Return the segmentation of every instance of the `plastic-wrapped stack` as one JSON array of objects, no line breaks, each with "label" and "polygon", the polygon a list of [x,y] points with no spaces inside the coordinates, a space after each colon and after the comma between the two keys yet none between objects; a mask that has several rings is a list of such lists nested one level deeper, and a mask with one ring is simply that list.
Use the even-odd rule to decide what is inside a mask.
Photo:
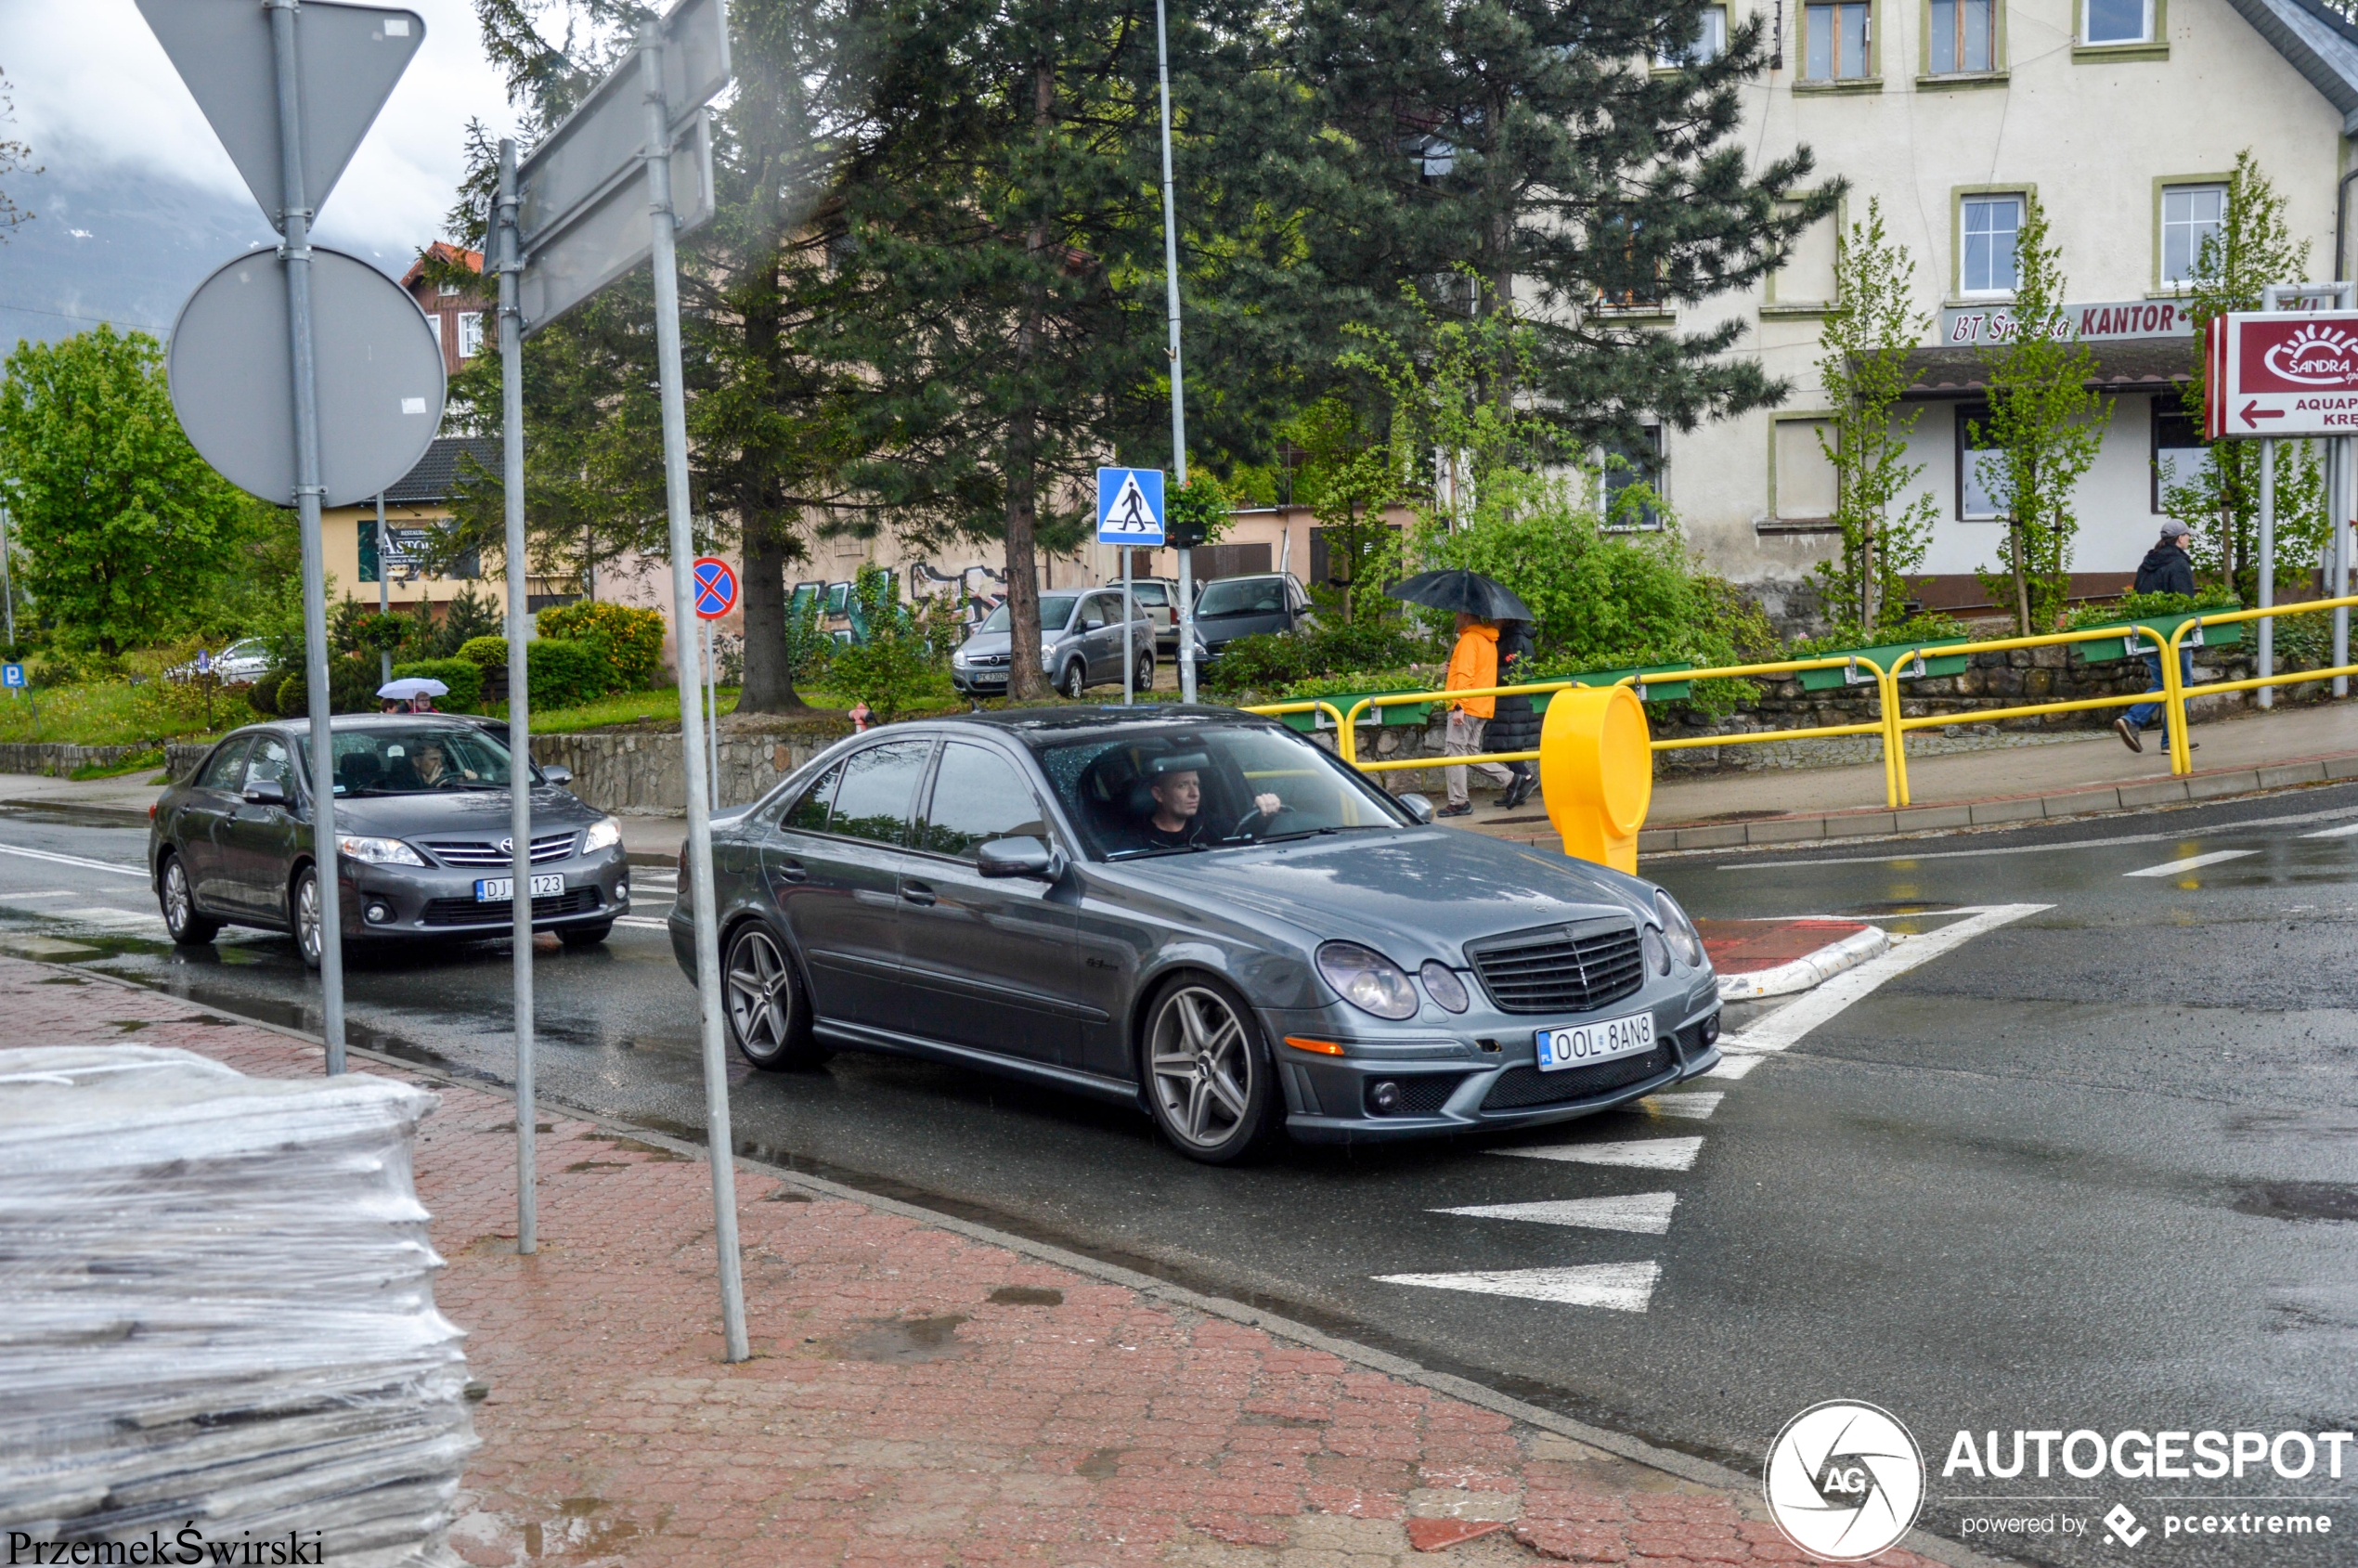
[{"label": "plastic-wrapped stack", "polygon": [[251,1078],[188,1052],[126,1046],[0,1050],[0,1537],[19,1532],[39,1541],[175,1538],[188,1526],[212,1542],[295,1538],[307,1560],[356,1568],[451,1562],[443,1539],[473,1435],[460,1332],[434,1309],[431,1278],[439,1266],[411,1181],[410,1141],[434,1095],[366,1075],[301,1082]]}]

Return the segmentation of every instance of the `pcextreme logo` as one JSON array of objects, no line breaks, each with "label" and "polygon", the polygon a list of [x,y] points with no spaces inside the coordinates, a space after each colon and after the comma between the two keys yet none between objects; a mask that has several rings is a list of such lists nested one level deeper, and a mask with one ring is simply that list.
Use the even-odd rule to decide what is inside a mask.
[{"label": "pcextreme logo", "polygon": [[1904,1425],[1880,1406],[1835,1399],[1809,1407],[1788,1422],[1773,1442],[1764,1474],[1764,1493],[1773,1520],[1797,1549],[1834,1562],[1855,1562],[1870,1558],[1897,1543],[1913,1525],[1924,1501],[1925,1468],[1919,1447]]}]

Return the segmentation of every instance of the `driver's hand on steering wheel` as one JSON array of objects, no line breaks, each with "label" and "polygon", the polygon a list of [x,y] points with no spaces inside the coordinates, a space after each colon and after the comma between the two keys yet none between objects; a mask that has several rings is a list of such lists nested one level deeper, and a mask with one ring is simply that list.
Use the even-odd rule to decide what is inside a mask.
[{"label": "driver's hand on steering wheel", "polygon": [[1275,793],[1261,793],[1254,797],[1254,804],[1263,817],[1273,817],[1285,809],[1282,798]]}]

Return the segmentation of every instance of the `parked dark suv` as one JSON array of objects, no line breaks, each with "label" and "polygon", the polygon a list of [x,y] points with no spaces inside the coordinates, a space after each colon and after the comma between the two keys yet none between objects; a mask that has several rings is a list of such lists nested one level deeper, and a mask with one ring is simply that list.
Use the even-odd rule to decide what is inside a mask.
[{"label": "parked dark suv", "polygon": [[1198,592],[1194,610],[1194,624],[1199,643],[1214,658],[1226,644],[1244,636],[1315,629],[1315,620],[1305,590],[1290,573],[1226,577],[1206,582]]},{"label": "parked dark suv", "polygon": [[[332,719],[341,930],[346,943],[383,940],[503,936],[512,929],[510,756],[503,729],[455,716],[357,716]],[[149,861],[164,920],[175,943],[205,944],[227,924],[292,932],[306,963],[319,962],[320,937],[306,721],[253,726],[224,738],[188,779],[166,788],[153,810]],[[533,769],[533,924],[577,946],[602,941],[628,904],[628,867],[616,819],[596,812],[563,787],[571,778],[564,769]]]}]

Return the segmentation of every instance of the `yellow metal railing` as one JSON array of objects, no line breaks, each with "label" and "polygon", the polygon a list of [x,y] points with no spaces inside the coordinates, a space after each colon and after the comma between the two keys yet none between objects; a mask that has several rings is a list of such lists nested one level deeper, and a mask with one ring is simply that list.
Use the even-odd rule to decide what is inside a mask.
[{"label": "yellow metal railing", "polygon": [[[1910,731],[1966,721],[1976,723],[2161,702],[2167,714],[2171,772],[2181,776],[2193,771],[2184,719],[2187,698],[2358,675],[2358,664],[2187,687],[2181,674],[2182,642],[2192,628],[2220,626],[2358,606],[2358,595],[2285,605],[2190,616],[2166,635],[2151,621],[1961,643],[1949,641],[1903,650],[1885,668],[1865,655],[1846,654],[1678,671],[1659,683],[1791,676],[1810,670],[1842,667],[1870,675],[1876,691],[1880,717],[1870,722],[1652,740],[1652,751],[1873,734],[1881,737],[1887,805],[1895,809],[1911,804],[1904,739]],[[1905,716],[1898,684],[1920,657],[1937,658],[2123,639],[2134,647],[2162,644],[2162,690],[1913,717]],[[1368,708],[1487,697],[1549,694],[1584,684],[1577,677],[1532,683],[1470,690],[1386,693],[1363,697],[1344,712],[1324,698],[1257,705],[1245,711],[1272,716],[1317,711],[1334,721],[1339,755],[1365,772],[1537,760],[1538,750],[1435,757],[1426,755],[1362,763],[1357,755],[1357,725]],[[1638,677],[1623,676],[1613,684],[1635,684]]]}]

